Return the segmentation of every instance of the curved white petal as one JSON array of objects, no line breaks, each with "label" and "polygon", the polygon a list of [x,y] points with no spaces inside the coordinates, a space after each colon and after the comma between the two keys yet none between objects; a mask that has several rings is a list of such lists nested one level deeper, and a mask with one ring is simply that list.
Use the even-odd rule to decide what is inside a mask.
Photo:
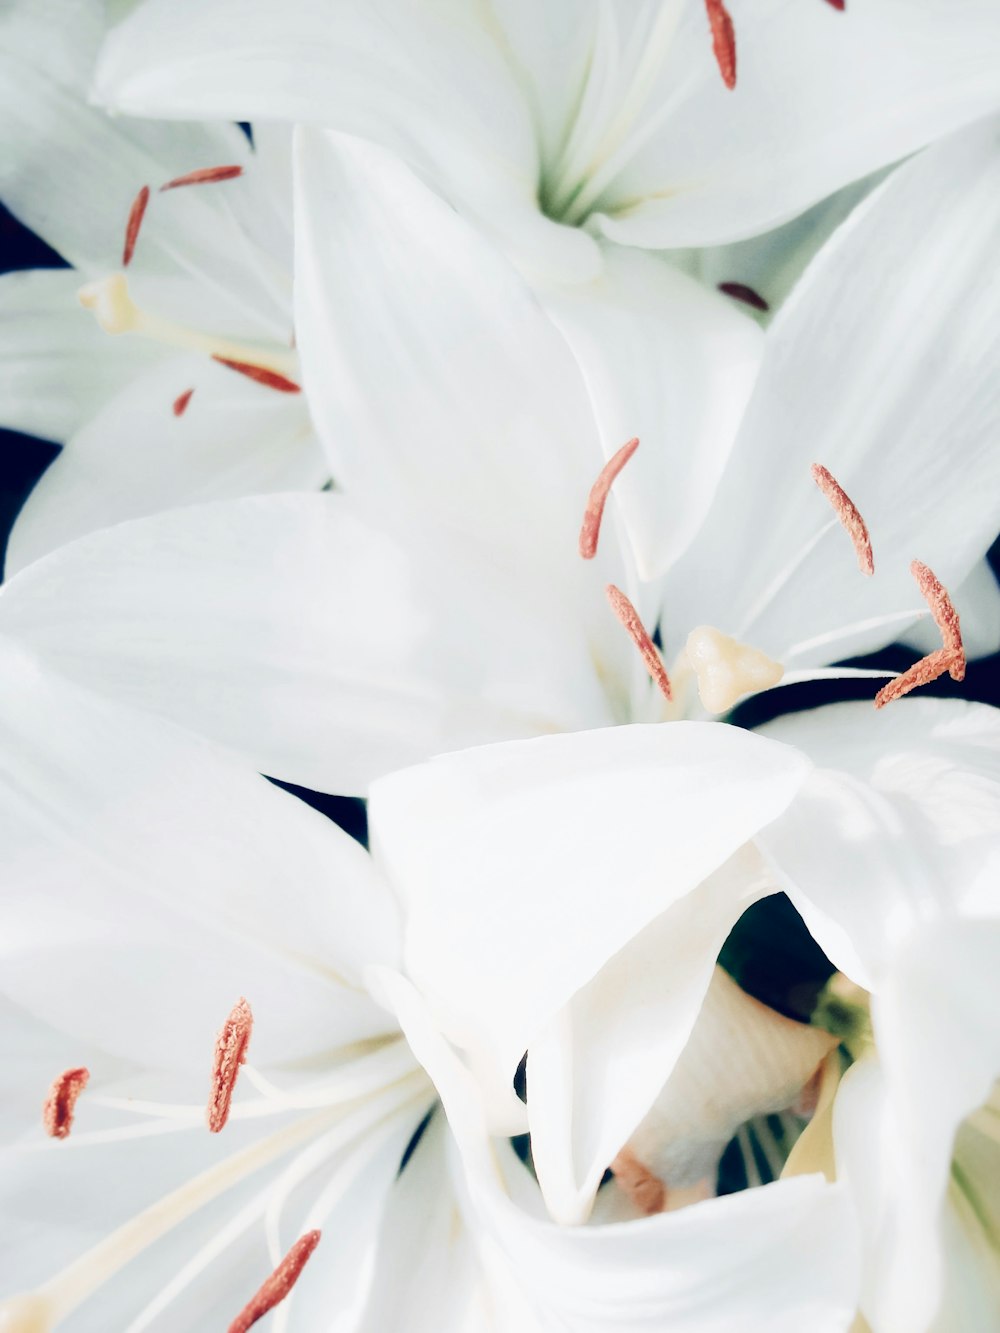
[{"label": "curved white petal", "polygon": [[160,349],[142,340],[112,341],[97,326],[91,315],[81,308],[76,296],[81,276],[72,270],[57,269],[8,273],[0,277],[0,419],[5,427],[62,443],[110,398],[161,354]]},{"label": "curved white petal", "polygon": [[613,491],[632,540],[640,577],[649,580],[663,573],[690,543],[710,506],[755,379],[762,350],[762,337],[756,324],[723,297],[709,291],[657,257],[608,245],[603,249],[604,271],[593,283],[549,289],[543,299],[581,365],[605,455],[609,457],[627,440],[637,435],[641,446],[616,483]]},{"label": "curved white petal", "polygon": [[578,1223],[587,1216],[603,1173],[661,1093],[696,1026],[722,944],[739,915],[770,888],[753,849],[743,848],[697,887],[657,917],[613,956],[535,1036],[528,1050],[528,1104],[534,1162],[550,1214],[562,1223]]},{"label": "curved white petal", "polygon": [[[764,364],[713,510],[666,591],[668,626],[712,623],[792,667],[816,665],[875,648],[894,638],[926,607],[908,571],[913,557],[926,562],[953,593],[982,556],[997,531],[1000,458],[994,444],[1000,416],[1000,390],[991,368],[1000,344],[1000,319],[985,274],[1000,237],[1000,123],[990,120],[947,141],[902,167],[859,208],[822,251],[769,331]],[[868,524],[874,551],[875,577],[862,578],[849,539],[808,474],[813,461],[825,465],[850,495]]]},{"label": "curved white petal", "polygon": [[923,0],[917,7],[904,0],[869,0],[839,13],[825,3],[788,4],[783,0],[760,0],[743,14],[733,8],[737,47],[737,85],[732,93],[723,86],[712,59],[703,6],[689,3],[660,75],[656,108],[662,118],[600,201],[606,212],[599,222],[606,234],[622,243],[662,247],[717,244],[749,236],[775,226],[841,187],[992,111],[1000,104],[1000,16],[990,0]]},{"label": "curved white petal", "polygon": [[873,1002],[873,1021],[881,1064],[865,1062],[849,1074],[834,1106],[834,1127],[839,1176],[851,1187],[868,1240],[869,1255],[862,1306],[873,1328],[924,1330],[931,1325],[945,1286],[945,1208],[956,1133],[962,1120],[986,1102],[1000,1072],[1000,1042],[993,1017],[1000,998],[1000,925],[994,920],[968,919],[920,926],[896,956],[890,977]]},{"label": "curved white petal", "polygon": [[214,1035],[240,994],[256,1009],[254,1060],[282,1062],[384,1031],[386,1026],[360,987],[359,968],[373,961],[391,961],[395,948],[395,912],[364,851],[338,828],[293,798],[177,729],[76,689],[3,640],[3,831],[5,886],[2,908],[3,990],[25,1008],[58,1027],[142,1062],[209,1070]]},{"label": "curved white petal", "polygon": [[[805,761],[795,752],[719,724],[678,723],[667,726],[634,726],[499,745],[452,755],[383,779],[371,789],[370,822],[373,849],[402,899],[407,922],[406,965],[453,1041],[493,1062],[501,1078],[511,1079],[520,1057],[547,1020],[644,927],[692,891],[750,837],[785,809],[804,777]],[[440,810],[449,810],[448,835],[441,834]]]},{"label": "curved white petal", "polygon": [[868,704],[842,704],[783,718],[763,728],[765,734],[800,748],[815,764],[791,808],[757,840],[818,941],[837,966],[869,990],[879,986],[894,948],[916,924],[965,910],[984,911],[982,886],[1000,870],[1000,713],[984,705],[956,701],[905,699],[876,714]]},{"label": "curved white petal", "polygon": [[[489,547],[444,540],[410,516],[362,510],[338,494],[298,494],[202,504],[92,534],[23,570],[0,592],[0,631],[27,644],[60,671],[97,691],[170,717],[236,751],[262,772],[320,790],[358,794],[378,774],[464,744],[612,721],[597,674],[579,669],[588,649],[572,612],[544,587],[526,587],[497,562]],[[482,606],[489,606],[488,631],[482,629]]]},{"label": "curved white petal", "polygon": [[590,483],[602,460],[584,386],[569,349],[510,264],[405,166],[380,147],[341,135],[301,129],[297,154],[297,336],[313,414],[339,485],[356,493],[399,491],[436,521],[493,542],[499,558],[531,559],[537,551],[562,550],[569,565]]},{"label": "curved white petal", "polygon": [[[124,388],[77,431],[31,493],[12,530],[6,564],[8,575],[64,544],[97,529],[183,504],[274,491],[320,489],[329,475],[301,399],[274,392],[202,357],[177,356],[161,359]],[[181,416],[175,414],[174,401],[189,390],[193,391]]]}]

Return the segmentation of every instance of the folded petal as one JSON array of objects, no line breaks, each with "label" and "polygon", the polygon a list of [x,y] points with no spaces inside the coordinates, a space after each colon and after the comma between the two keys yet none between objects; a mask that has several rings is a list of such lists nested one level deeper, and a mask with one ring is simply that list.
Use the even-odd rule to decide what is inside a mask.
[{"label": "folded petal", "polygon": [[141,340],[111,341],[76,301],[81,277],[74,271],[56,269],[4,274],[0,281],[0,417],[5,427],[62,443],[112,396],[161,354],[154,346]]},{"label": "folded petal", "polygon": [[2,944],[4,993],[46,1022],[142,1063],[209,1069],[214,1035],[240,994],[256,1009],[254,1060],[287,1061],[384,1031],[385,1023],[360,987],[359,967],[395,956],[395,910],[361,847],[322,816],[186,733],[72,687],[5,640],[2,646],[4,759],[2,817],[5,855]]},{"label": "folded petal", "polygon": [[[5,569],[10,574],[67,542],[97,529],[183,504],[274,491],[321,488],[329,474],[301,400],[271,391],[200,356],[168,356],[135,377],[79,428],[33,490],[12,530]],[[179,416],[173,405],[190,390],[191,395]]]},{"label": "folded petal", "polygon": [[[816,665],[877,648],[925,609],[908,571],[912,558],[922,559],[954,593],[985,552],[997,528],[1000,458],[994,444],[1000,416],[1000,389],[991,368],[1000,344],[1000,319],[984,278],[1000,235],[1000,125],[992,119],[948,140],[902,167],[861,206],[821,252],[769,330],[764,364],[713,510],[666,591],[667,615],[683,626],[712,623],[791,667]],[[813,461],[828,468],[860,510],[872,536],[875,578],[860,578],[847,536],[808,474]]]},{"label": "folded petal", "polygon": [[224,745],[265,773],[316,789],[359,795],[375,775],[448,749],[487,740],[610,722],[611,716],[596,672],[580,670],[588,649],[572,610],[502,567],[489,547],[444,540],[411,516],[361,510],[339,494],[297,494],[198,505],[93,534],[25,568],[0,593],[0,627],[71,677],[110,697],[162,714]]},{"label": "folded petal", "polygon": [[664,572],[689,544],[709,508],[754,382],[762,349],[761,333],[750,319],[719,294],[710,292],[656,256],[605,246],[603,274],[591,283],[548,289],[543,301],[565,336],[583,371],[605,456],[611,456],[628,438],[639,436],[640,448],[615,485],[614,495],[624,517],[634,547],[640,578],[651,579]]},{"label": "folded petal", "polygon": [[297,158],[297,337],[313,414],[339,485],[356,493],[395,491],[450,526],[491,541],[500,554],[555,550],[575,561],[575,539],[589,486],[602,460],[585,390],[571,352],[509,262],[399,161],[377,146],[341,135],[301,130]]},{"label": "folded petal", "polygon": [[[508,744],[452,755],[382,780],[372,789],[370,809],[371,844],[402,900],[407,920],[406,965],[450,1037],[510,1080],[524,1051],[550,1018],[645,926],[684,898],[760,828],[785,809],[804,777],[805,763],[795,752],[730,727],[681,722],[667,726],[636,726]],[[447,837],[442,836],[439,811],[450,811]],[[716,956],[706,959],[704,985]]]},{"label": "folded petal", "polygon": [[800,748],[815,764],[792,807],[759,837],[759,844],[821,946],[838,967],[866,989],[878,988],[895,947],[918,922],[983,908],[981,888],[1000,865],[1000,716],[994,708],[957,701],[912,699],[875,714],[869,704],[841,704],[780,719],[764,728],[765,734]]}]

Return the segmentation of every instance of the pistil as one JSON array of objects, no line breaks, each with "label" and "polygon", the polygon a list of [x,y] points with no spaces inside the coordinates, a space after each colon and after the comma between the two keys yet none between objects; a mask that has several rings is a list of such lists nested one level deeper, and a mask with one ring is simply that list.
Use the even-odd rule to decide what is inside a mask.
[{"label": "pistil", "polygon": [[203,352],[217,361],[266,385],[284,392],[299,392],[299,385],[289,377],[297,371],[297,360],[293,353],[268,350],[202,333],[143,311],[131,298],[125,274],[120,272],[79,288],[78,299],[84,308],[91,310],[103,331],[115,335],[129,333],[184,350]]}]

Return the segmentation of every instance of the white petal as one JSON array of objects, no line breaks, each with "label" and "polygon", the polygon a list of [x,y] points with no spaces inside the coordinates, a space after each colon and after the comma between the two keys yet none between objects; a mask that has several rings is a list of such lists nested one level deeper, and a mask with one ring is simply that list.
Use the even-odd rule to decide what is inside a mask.
[{"label": "white petal", "polygon": [[605,233],[623,243],[662,247],[716,244],[763,232],[854,180],[993,110],[1000,99],[1000,16],[990,0],[929,0],[916,7],[901,0],[870,0],[839,14],[823,3],[789,5],[780,0],[761,0],[745,15],[735,11],[738,74],[734,93],[724,88],[712,59],[703,6],[689,4],[660,76],[661,122],[605,195]]},{"label": "white petal", "polygon": [[[855,1193],[872,1250],[863,1307],[874,1328],[923,1330],[929,1325],[942,1294],[944,1255],[942,1221],[956,1131],[964,1117],[985,1103],[1000,1071],[1000,1042],[993,1019],[1000,996],[998,961],[1000,957],[1000,926],[996,921],[968,920],[927,925],[915,932],[895,959],[891,978],[873,1002],[873,1018],[882,1067],[861,1066],[838,1094],[834,1119],[839,1171]],[[882,1156],[873,1169],[872,1154]]]},{"label": "white petal", "polygon": [[286,1061],[385,1030],[385,1024],[359,987],[359,966],[394,956],[394,911],[363,850],[331,823],[277,788],[168,725],[92,697],[45,671],[4,640],[3,675],[5,893],[3,901],[3,989],[44,1021],[141,1062],[207,1069],[215,1033],[240,994],[256,1009],[254,1060]]},{"label": "white petal", "polygon": [[642,579],[658,576],[682,553],[704,520],[755,380],[763,341],[754,323],[719,294],[711,293],[657,257],[606,246],[604,274],[591,284],[549,290],[544,300],[581,365],[606,456],[610,457],[628,438],[639,436],[640,448],[615,485],[614,494],[627,523]]},{"label": "white petal", "polygon": [[816,764],[791,808],[757,839],[819,943],[838,967],[869,990],[878,985],[892,950],[916,922],[966,910],[982,910],[978,887],[998,865],[1000,846],[1000,720],[995,709],[952,700],[903,700],[876,714],[868,704],[842,704],[783,718],[763,729],[766,734],[801,748]]},{"label": "white petal", "polygon": [[534,1163],[549,1211],[559,1222],[578,1223],[587,1216],[604,1171],[649,1110],[667,1082],[696,1025],[721,945],[741,912],[769,889],[752,849],[746,847],[628,942],[532,1040],[528,1054],[528,1101]]},{"label": "white petal", "polygon": [[[500,1076],[510,1079],[522,1054],[549,1018],[640,930],[686,895],[789,803],[802,780],[805,763],[795,752],[719,724],[676,723],[669,726],[637,726],[505,744],[453,755],[379,781],[372,789],[370,812],[373,846],[404,904],[407,920],[407,967],[454,1041],[495,1061]],[[441,823],[441,810],[449,811],[447,837]]]},{"label": "white petal", "polygon": [[398,491],[442,522],[492,542],[502,556],[552,548],[574,561],[576,537],[589,485],[602,460],[584,386],[570,351],[510,264],[399,161],[372,144],[339,135],[300,130],[297,159],[297,334],[313,415],[339,485],[350,491]]},{"label": "white petal", "polygon": [[[1000,416],[1000,392],[990,366],[1000,343],[1000,319],[984,278],[1000,236],[1000,125],[990,121],[940,145],[900,169],[860,207],[819,256],[769,330],[765,361],[713,511],[667,589],[666,604],[681,625],[712,623],[792,667],[820,664],[881,646],[926,608],[907,567],[918,556],[955,592],[991,543],[997,527],[1000,465],[994,443]],[[862,578],[849,539],[808,474],[813,461],[827,466],[860,509],[872,536],[876,576]]]},{"label": "white petal", "polygon": [[0,281],[0,412],[5,427],[62,443],[114,394],[161,353],[155,346],[138,339],[112,342],[81,307],[75,295],[80,285],[80,275],[70,270],[39,270],[4,274]]},{"label": "white petal", "polygon": [[[510,575],[487,548],[439,540],[431,526],[388,512],[367,513],[336,494],[275,496],[197,506],[95,533],[23,570],[0,594],[0,626],[66,673],[98,691],[168,716],[246,756],[259,771],[320,790],[360,794],[374,775],[458,745],[611,721],[597,674],[579,669],[588,649],[570,608]],[[489,605],[488,632],[469,631],[482,623],[482,606]]]},{"label": "white petal", "polygon": [[[8,575],[69,541],[100,528],[182,504],[273,491],[320,488],[329,476],[302,401],[279,394],[200,357],[169,357],[135,378],[70,439],[29,497],[16,522],[9,543],[6,570]],[[180,418],[173,411],[174,400],[190,389],[194,391]]]}]

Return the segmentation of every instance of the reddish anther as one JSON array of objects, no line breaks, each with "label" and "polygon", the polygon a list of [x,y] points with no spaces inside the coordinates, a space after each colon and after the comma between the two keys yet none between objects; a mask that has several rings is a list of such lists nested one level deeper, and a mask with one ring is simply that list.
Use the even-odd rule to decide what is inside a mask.
[{"label": "reddish anther", "polygon": [[226,165],[195,170],[175,178],[162,185],[159,192],[163,192],[182,187],[211,183],[233,179],[242,175],[243,167],[239,165]]},{"label": "reddish anther", "polygon": [[610,1166],[619,1186],[639,1211],[646,1216],[653,1216],[664,1211],[667,1200],[667,1191],[663,1181],[649,1170],[635,1155],[630,1148],[625,1147],[618,1154]]},{"label": "reddish anther", "polygon": [[605,505],[613,483],[634,454],[639,444],[638,438],[633,438],[619,448],[603,467],[590,491],[579,536],[579,553],[583,559],[592,559],[596,553]]},{"label": "reddish anther", "polygon": [[870,577],[874,572],[873,553],[868,529],[857,507],[829,471],[819,464],[812,464],[811,469],[812,478],[832,506],[837,517],[850,537],[853,544],[861,572]]},{"label": "reddish anther", "polygon": [[943,646],[922,658],[900,676],[889,682],[875,697],[875,707],[880,708],[915,689],[936,679],[947,671],[956,682],[965,679],[966,661],[958,614],[947,591],[928,566],[914,559],[911,563],[910,571],[927,603],[942,636]]},{"label": "reddish anther", "polygon": [[672,699],[670,680],[656,647],[646,630],[634,606],[625,594],[613,584],[609,584],[605,590],[612,609],[640,652],[651,677],[663,695],[668,701]]},{"label": "reddish anther", "polygon": [[725,281],[717,285],[720,292],[744,303],[761,312],[768,312],[770,308],[769,303],[753,288],[745,284],[733,281]]},{"label": "reddish anther", "polygon": [[322,1237],[320,1230],[312,1230],[298,1239],[278,1266],[227,1329],[229,1333],[246,1333],[253,1325],[287,1297]]},{"label": "reddish anther", "polygon": [[722,0],[704,0],[711,29],[713,50],[723,81],[728,89],[732,90],[736,84],[736,47],[733,21]]},{"label": "reddish anther", "polygon": [[43,1107],[43,1125],[46,1133],[51,1137],[62,1139],[68,1137],[72,1127],[76,1103],[89,1080],[89,1070],[83,1066],[66,1070],[53,1081]]},{"label": "reddish anther", "polygon": [[214,354],[212,359],[221,364],[265,386],[284,393],[298,393],[302,390],[299,385],[276,372],[254,364],[226,358]]},{"label": "reddish anther", "polygon": [[249,1004],[242,996],[231,1011],[217,1038],[213,1061],[212,1082],[206,1117],[209,1130],[213,1133],[219,1133],[228,1121],[233,1093],[241,1065],[245,1062],[247,1050],[252,1030],[253,1018]]},{"label": "reddish anther", "polygon": [[829,5],[840,12],[844,12],[846,8],[846,0],[825,0]]},{"label": "reddish anther", "polygon": [[173,414],[177,417],[182,416],[186,411],[195,389],[192,387],[181,393],[174,401],[172,406]]},{"label": "reddish anther", "polygon": [[914,559],[910,566],[910,571],[926,601],[942,637],[943,647],[957,654],[955,664],[948,669],[954,680],[961,681],[965,674],[965,655],[958,613],[947,591],[928,566]]},{"label": "reddish anther", "polygon": [[873,703],[879,709],[917,688],[930,683],[948,671],[955,679],[962,679],[961,675],[954,677],[954,667],[960,660],[962,673],[964,676],[964,655],[952,649],[941,648],[922,658],[899,676],[892,680],[878,692]]},{"label": "reddish anther", "polygon": [[150,195],[149,186],[144,185],[138,193],[131,207],[128,217],[126,227],[122,261],[123,267],[128,267],[133,257],[140,230],[148,204]]}]

